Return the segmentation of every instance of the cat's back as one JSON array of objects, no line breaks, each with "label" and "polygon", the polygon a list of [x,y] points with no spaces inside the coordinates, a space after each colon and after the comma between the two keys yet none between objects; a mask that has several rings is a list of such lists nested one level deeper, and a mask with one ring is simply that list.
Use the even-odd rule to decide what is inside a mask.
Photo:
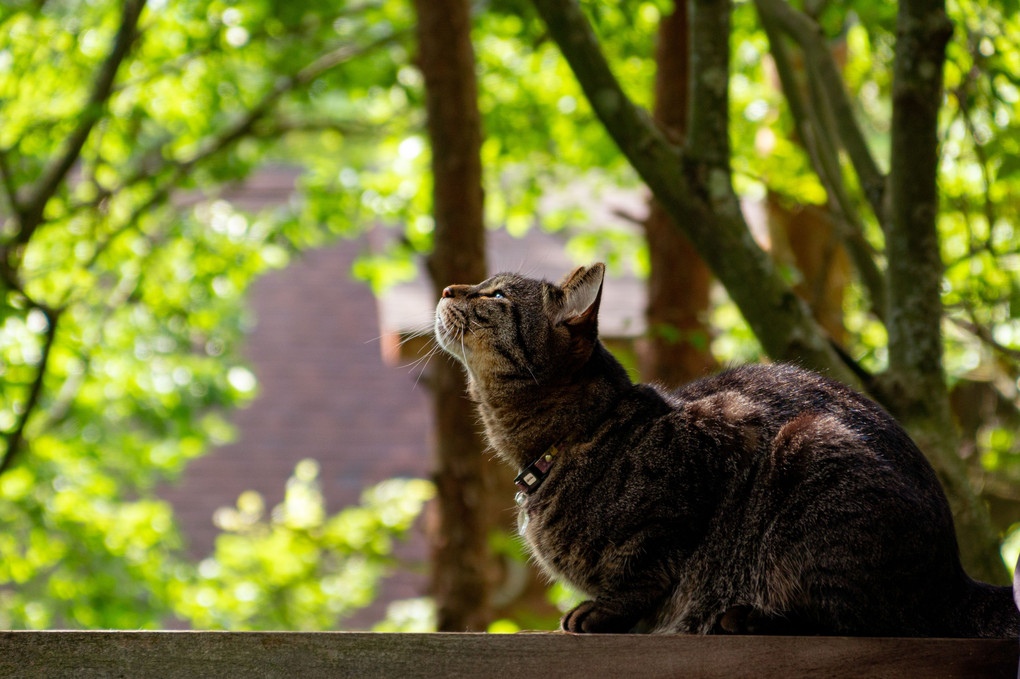
[{"label": "cat's back", "polygon": [[773,418],[791,418],[806,412],[823,412],[843,415],[865,421],[877,416],[891,419],[884,411],[870,400],[842,384],[814,372],[784,363],[748,364],[731,368],[686,384],[669,394],[678,403],[685,404],[717,397],[721,394],[736,393],[756,403]]},{"label": "cat's back", "polygon": [[732,427],[741,433],[740,440],[749,442],[745,454],[765,465],[795,466],[807,469],[821,465],[824,460],[846,468],[847,473],[870,477],[872,483],[886,482],[901,486],[939,516],[939,521],[951,522],[945,497],[933,469],[911,438],[889,413],[872,400],[837,381],[789,364],[747,364],[695,381],[665,396],[679,417],[719,431]]},{"label": "cat's back", "polygon": [[891,451],[908,451],[908,458],[921,456],[916,446],[895,419],[875,402],[841,383],[818,374],[789,364],[743,364],[690,383],[666,395],[667,400],[679,411],[690,410],[711,412],[713,405],[717,406],[719,417],[725,417],[728,410],[739,410],[744,418],[762,428],[762,440],[764,444],[792,421],[809,417],[827,418],[838,424],[848,432],[876,445],[889,447]]}]

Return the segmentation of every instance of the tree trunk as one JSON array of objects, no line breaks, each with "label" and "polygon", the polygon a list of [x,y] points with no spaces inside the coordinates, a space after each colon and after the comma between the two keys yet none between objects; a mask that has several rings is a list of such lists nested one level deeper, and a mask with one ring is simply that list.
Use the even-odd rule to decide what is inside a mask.
[{"label": "tree trunk", "polygon": [[964,565],[973,576],[992,582],[1007,582],[1007,573],[996,551],[988,549],[998,541],[987,512],[969,484],[964,464],[958,453],[958,435],[951,416],[942,359],[941,304],[942,263],[937,228],[938,113],[941,102],[945,48],[952,31],[942,0],[901,0],[898,11],[894,68],[890,174],[888,178],[887,259],[889,370],[882,383],[894,413],[911,432],[934,465],[953,506]]},{"label": "tree trunk", "polygon": [[[642,375],[670,387],[676,387],[706,374],[716,366],[709,349],[710,330],[706,318],[708,312],[711,273],[692,245],[655,198],[651,196],[649,214],[644,225],[650,260],[646,316],[648,327],[647,343],[642,352]],[[677,143],[682,142],[687,130],[687,95],[689,76],[688,22],[686,0],[678,0],[672,13],[661,20],[656,48],[655,121]]]},{"label": "tree trunk", "polygon": [[[437,301],[448,284],[480,282],[486,275],[484,240],[482,177],[480,155],[482,134],[478,109],[474,54],[470,40],[470,10],[468,0],[414,0],[418,16],[419,65],[425,81],[428,128],[432,149],[433,195],[435,226],[433,251],[427,263]],[[439,631],[484,631],[490,621],[489,596],[497,566],[489,552],[487,541],[491,526],[487,498],[492,497],[495,475],[492,462],[482,454],[485,445],[478,431],[473,407],[466,397],[464,373],[460,367],[444,357],[435,362],[433,379],[436,437],[437,522],[432,535],[431,588],[437,607]]]},{"label": "tree trunk", "polygon": [[887,240],[888,316],[890,373],[901,383],[901,389],[912,410],[940,416],[948,412],[942,357],[941,323],[943,314],[940,293],[942,266],[936,223],[938,204],[936,181],[938,161],[937,119],[942,93],[942,76],[946,43],[952,31],[941,0],[904,0],[899,5],[893,88],[892,144],[888,185],[889,211]]}]

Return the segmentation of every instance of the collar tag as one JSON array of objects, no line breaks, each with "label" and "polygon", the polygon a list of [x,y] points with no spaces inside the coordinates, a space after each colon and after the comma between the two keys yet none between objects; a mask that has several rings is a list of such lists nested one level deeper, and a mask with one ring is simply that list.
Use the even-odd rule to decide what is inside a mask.
[{"label": "collar tag", "polygon": [[555,444],[553,445],[541,456],[529,465],[516,477],[514,482],[523,494],[529,494],[535,490],[544,480],[548,474],[554,459],[559,452]]}]

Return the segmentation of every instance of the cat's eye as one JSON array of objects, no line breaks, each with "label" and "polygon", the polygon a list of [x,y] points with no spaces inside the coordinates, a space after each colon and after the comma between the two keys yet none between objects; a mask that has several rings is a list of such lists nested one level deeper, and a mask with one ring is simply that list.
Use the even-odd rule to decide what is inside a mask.
[{"label": "cat's eye", "polygon": [[498,299],[502,299],[506,297],[505,296],[502,291],[498,290],[491,294],[491,297]]}]

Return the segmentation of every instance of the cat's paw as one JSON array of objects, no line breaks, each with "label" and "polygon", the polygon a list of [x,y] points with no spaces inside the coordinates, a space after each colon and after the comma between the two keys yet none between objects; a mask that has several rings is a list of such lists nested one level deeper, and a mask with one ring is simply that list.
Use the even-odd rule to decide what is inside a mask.
[{"label": "cat's paw", "polygon": [[595,632],[599,630],[594,629],[598,621],[599,616],[595,601],[588,600],[583,602],[566,613],[560,621],[560,627],[562,631],[577,633]]},{"label": "cat's paw", "polygon": [[713,629],[713,634],[746,634],[751,633],[750,628],[754,621],[754,611],[751,606],[743,605],[735,605],[726,610],[717,621]]},{"label": "cat's paw", "polygon": [[802,619],[795,615],[781,612],[766,613],[747,605],[733,605],[720,616],[712,630],[713,634],[789,635],[807,635],[812,634],[812,626],[805,627]]},{"label": "cat's paw", "polygon": [[622,633],[630,630],[634,622],[631,617],[612,614],[593,600],[583,602],[565,614],[561,620],[560,627],[562,631],[574,633]]}]

